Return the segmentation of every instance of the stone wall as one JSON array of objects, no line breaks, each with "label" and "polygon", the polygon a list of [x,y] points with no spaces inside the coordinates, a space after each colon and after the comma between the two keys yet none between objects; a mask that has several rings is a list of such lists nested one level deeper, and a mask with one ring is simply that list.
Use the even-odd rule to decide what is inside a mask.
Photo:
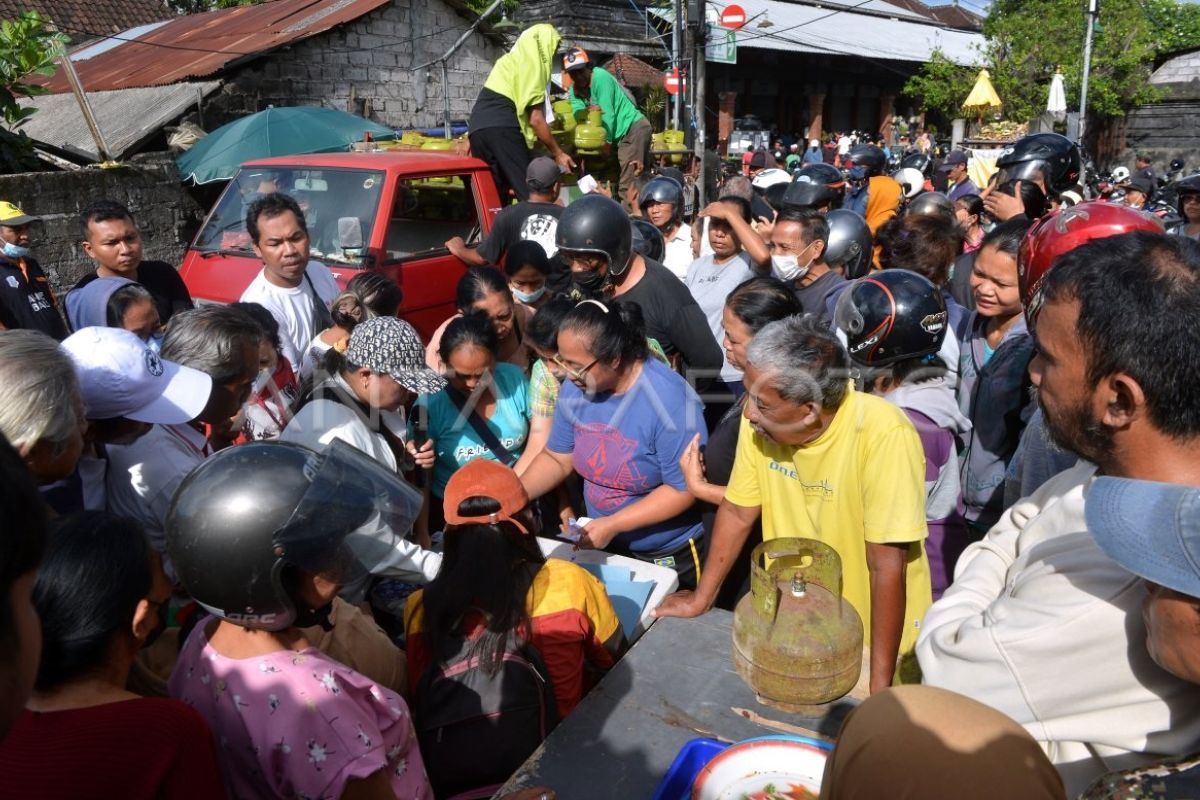
[{"label": "stone wall", "polygon": [[0,176],[0,199],[12,201],[29,213],[43,217],[45,230],[34,247],[34,256],[47,272],[56,292],[69,288],[82,276],[93,269],[92,261],[81,250],[78,215],[85,206],[98,199],[108,198],[128,205],[139,225],[146,259],[156,259],[178,266],[191,239],[198,229],[205,211],[180,183],[173,160],[164,154],[136,157],[125,167],[110,170],[90,169],[73,172],[26,173]]},{"label": "stone wall", "polygon": [[[328,32],[256,60],[225,75],[226,85],[205,104],[204,123],[209,130],[240,116],[262,110],[269,105],[321,105],[362,115],[398,129],[441,126],[444,116],[442,73],[438,64],[415,72],[412,68],[442,56],[471,23],[440,0],[398,0],[386,6]],[[453,120],[467,120],[480,88],[503,49],[480,33],[473,33],[448,61],[450,109]]]},{"label": "stone wall", "polygon": [[1163,174],[1172,159],[1182,159],[1187,166],[1188,173],[1200,168],[1200,142],[1195,134],[1200,126],[1200,99],[1190,99],[1144,105],[1131,111],[1126,120],[1124,129],[1126,149],[1113,164],[1127,164],[1132,168],[1135,153],[1147,153],[1153,158],[1153,165],[1158,173]]}]

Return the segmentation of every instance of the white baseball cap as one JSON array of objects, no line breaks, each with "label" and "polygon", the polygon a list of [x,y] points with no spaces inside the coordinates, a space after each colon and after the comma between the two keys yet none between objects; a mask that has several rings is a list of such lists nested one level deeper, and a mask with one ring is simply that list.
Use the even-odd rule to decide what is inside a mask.
[{"label": "white baseball cap", "polygon": [[172,425],[190,421],[198,417],[208,403],[212,388],[212,378],[204,372],[162,359],[132,332],[112,327],[86,327],[70,336],[60,344],[73,360],[89,419],[108,419],[122,417],[141,422]]}]

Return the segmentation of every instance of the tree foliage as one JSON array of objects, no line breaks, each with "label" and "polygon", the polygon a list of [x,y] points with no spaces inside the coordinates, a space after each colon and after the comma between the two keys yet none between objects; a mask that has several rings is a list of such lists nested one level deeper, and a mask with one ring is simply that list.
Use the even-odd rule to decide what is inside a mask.
[{"label": "tree foliage", "polygon": [[181,14],[189,14],[240,6],[254,5],[264,0],[165,0],[167,7]]},{"label": "tree foliage", "polygon": [[[1086,3],[1079,0],[993,0],[983,26],[985,41],[978,64],[987,67],[1008,119],[1022,121],[1034,118],[1045,109],[1049,84],[1056,68],[1062,69],[1069,107],[1077,107],[1082,77],[1084,40],[1086,29]],[[1200,46],[1200,7],[1172,0],[1103,0],[1094,39],[1088,98],[1089,116],[1102,120],[1122,116],[1132,107],[1158,99],[1159,91],[1147,81],[1156,58],[1165,53]],[[922,104],[923,108],[950,118],[962,115],[961,102],[970,91],[978,68],[957,68],[939,53],[906,84],[904,94]]]},{"label": "tree foliage", "polygon": [[927,112],[946,119],[952,119],[961,115],[961,103],[969,93],[976,75],[976,70],[958,65],[948,60],[940,50],[934,50],[930,59],[917,74],[910,78],[903,89],[903,94],[916,102]]},{"label": "tree foliage", "polygon": [[46,29],[46,20],[34,11],[24,11],[16,19],[0,21],[0,110],[5,126],[0,132],[0,172],[16,172],[36,166],[31,141],[18,127],[34,113],[36,109],[20,106],[20,99],[36,96],[47,92],[43,87],[26,82],[31,75],[51,76],[56,69],[54,61],[62,52],[66,41],[64,36]]}]

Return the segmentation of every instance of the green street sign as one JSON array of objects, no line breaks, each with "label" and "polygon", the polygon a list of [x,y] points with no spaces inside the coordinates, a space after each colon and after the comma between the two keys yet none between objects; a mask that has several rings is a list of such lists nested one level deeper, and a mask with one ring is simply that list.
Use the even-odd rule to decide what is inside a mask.
[{"label": "green street sign", "polygon": [[737,64],[737,32],[734,30],[709,24],[708,29],[708,35],[706,44],[705,57],[706,61],[716,63]]}]

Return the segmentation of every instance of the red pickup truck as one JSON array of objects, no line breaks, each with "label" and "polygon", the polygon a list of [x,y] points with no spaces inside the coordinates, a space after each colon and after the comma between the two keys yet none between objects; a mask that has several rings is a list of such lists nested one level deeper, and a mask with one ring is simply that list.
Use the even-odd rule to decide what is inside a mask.
[{"label": "red pickup truck", "polygon": [[312,257],[330,267],[342,287],[361,269],[385,272],[400,284],[403,294],[401,313],[427,340],[436,327],[455,312],[453,300],[456,283],[466,267],[446,250],[444,242],[457,235],[472,244],[490,230],[502,203],[487,165],[477,159],[430,151],[381,151],[283,157],[246,162],[227,186],[187,252],[180,271],[193,297],[200,302],[234,303],[262,268],[245,228],[245,211],[251,201],[265,192],[280,191],[293,196],[305,211]]}]

